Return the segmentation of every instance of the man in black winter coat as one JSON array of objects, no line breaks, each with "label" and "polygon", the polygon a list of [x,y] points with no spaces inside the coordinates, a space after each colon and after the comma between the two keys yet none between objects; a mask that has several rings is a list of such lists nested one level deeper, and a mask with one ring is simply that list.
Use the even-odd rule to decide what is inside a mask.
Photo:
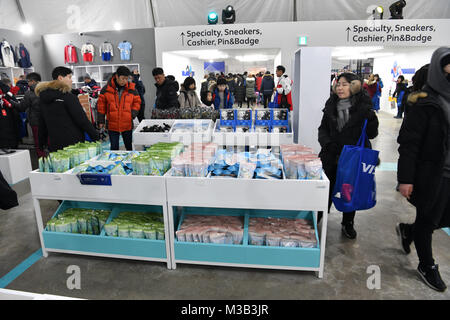
[{"label": "man in black winter coat", "polygon": [[[336,182],[337,174],[337,168],[340,156],[345,145],[356,145],[361,135],[365,120],[369,121],[368,122],[366,131],[368,139],[375,139],[378,135],[378,129],[379,123],[375,112],[373,109],[372,100],[363,88],[361,80],[354,73],[343,73],[338,77],[337,82],[329,99],[326,103],[322,120],[319,130],[319,142],[322,148],[319,155],[322,161],[323,168],[330,181],[329,207],[331,209],[333,188]],[[355,212],[343,212],[342,227],[343,234],[350,239],[355,239],[357,234],[354,228],[354,224]],[[371,142],[367,141],[365,147],[371,149]]]},{"label": "man in black winter coat", "polygon": [[85,141],[85,132],[94,141],[99,139],[99,134],[87,117],[85,112],[79,101],[77,96],[71,93],[72,81],[72,70],[64,67],[56,67],[52,74],[53,81],[49,82],[42,82],[36,87],[35,92],[40,99],[41,112],[39,126],[39,145],[43,151],[47,145],[50,152],[57,151],[74,144]]},{"label": "man in black winter coat", "polygon": [[156,68],[152,71],[155,81],[155,85],[157,89],[156,100],[155,105],[156,109],[165,109],[178,108],[180,107],[178,99],[178,93],[179,87],[178,83],[174,81],[167,78],[166,77],[162,68]]},{"label": "man in black winter coat", "polygon": [[265,75],[263,77],[260,92],[263,95],[264,99],[264,107],[267,108],[272,96],[274,92],[275,87],[274,78],[271,76],[270,71],[267,71]]},{"label": "man in black winter coat", "polygon": [[414,241],[419,260],[418,273],[425,283],[433,289],[442,292],[446,290],[446,286],[440,275],[438,267],[435,263],[432,252],[432,235],[434,230],[450,226],[450,47],[443,47],[436,50],[432,57],[428,72],[427,84],[422,91],[412,94],[409,100],[411,103],[409,112],[402,125],[398,139],[399,147],[398,173],[399,191],[418,209],[415,224],[398,224],[397,232],[401,239],[403,249],[406,254],[410,254],[410,244]]}]

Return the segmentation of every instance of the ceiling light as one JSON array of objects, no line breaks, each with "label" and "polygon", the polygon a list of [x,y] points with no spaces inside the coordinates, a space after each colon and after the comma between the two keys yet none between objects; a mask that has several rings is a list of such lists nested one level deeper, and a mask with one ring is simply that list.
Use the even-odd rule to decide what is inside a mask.
[{"label": "ceiling light", "polygon": [[404,0],[399,0],[392,4],[389,8],[391,14],[391,18],[389,19],[403,19],[403,9],[406,5],[406,1]]},{"label": "ceiling light", "polygon": [[33,33],[33,28],[31,24],[27,23],[23,24],[20,28],[21,32],[26,35],[29,35]]},{"label": "ceiling light", "polygon": [[373,16],[374,20],[377,19],[383,19],[384,9],[382,6],[377,6],[373,11]]}]

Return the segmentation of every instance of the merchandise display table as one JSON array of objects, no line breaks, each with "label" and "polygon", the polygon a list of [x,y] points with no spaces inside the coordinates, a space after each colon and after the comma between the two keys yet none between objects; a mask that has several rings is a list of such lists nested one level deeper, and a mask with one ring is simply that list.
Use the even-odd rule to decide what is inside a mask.
[{"label": "merchandise display table", "polygon": [[[172,177],[170,170],[166,175],[168,201],[169,235],[171,244],[172,268],[175,269],[177,263],[215,265],[241,267],[317,271],[319,279],[323,277],[327,224],[327,215],[323,216],[321,235],[316,248],[294,248],[251,246],[248,242],[248,220],[253,217],[303,218],[312,221],[317,232],[317,211],[328,211],[329,181],[324,175],[324,180],[261,180]],[[175,233],[182,221],[184,214],[242,216],[245,220],[244,241],[242,245],[228,245],[201,243],[178,242],[175,238]]]},{"label": "merchandise display table", "polygon": [[30,155],[29,150],[14,150],[17,152],[10,154],[4,155],[0,155],[0,170],[6,180],[10,185],[14,185],[20,182],[29,178],[29,174],[32,170]]},{"label": "merchandise display table", "polygon": [[82,185],[76,175],[65,173],[41,173],[37,170],[30,173],[30,180],[33,200],[41,244],[44,257],[48,257],[48,252],[53,252],[88,255],[139,260],[166,262],[170,270],[171,266],[169,236],[164,240],[155,240],[106,237],[104,229],[99,236],[91,235],[50,232],[44,228],[41,211],[40,200],[46,199],[51,200],[70,200],[64,202],[55,214],[56,215],[66,206],[71,204],[76,207],[98,209],[110,209],[112,212],[107,222],[111,221],[115,217],[122,211],[149,211],[162,213],[164,217],[165,234],[169,235],[165,178],[154,176],[111,176],[111,186]]},{"label": "merchandise display table", "polygon": [[252,131],[244,133],[240,132],[220,132],[219,127],[221,121],[217,120],[214,129],[213,134],[213,142],[219,145],[224,146],[270,146],[274,147],[279,146],[285,144],[293,144],[294,137],[293,133],[261,133]]},{"label": "merchandise display table", "polygon": [[[133,133],[133,151],[139,146],[145,147],[161,142],[180,142],[185,145],[189,145],[194,142],[199,143],[206,143],[211,142],[214,123],[210,120],[143,120],[138,127]],[[162,125],[167,124],[171,126],[171,130],[167,133],[151,132],[142,132],[144,127],[150,127],[156,125]],[[187,132],[175,131],[176,126],[184,127],[191,124],[198,129],[202,126],[208,129],[203,132]]]}]

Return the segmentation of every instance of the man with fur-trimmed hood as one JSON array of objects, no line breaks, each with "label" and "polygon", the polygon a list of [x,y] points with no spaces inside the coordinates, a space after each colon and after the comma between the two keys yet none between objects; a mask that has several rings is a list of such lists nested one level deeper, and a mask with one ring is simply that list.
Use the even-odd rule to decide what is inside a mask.
[{"label": "man with fur-trimmed hood", "polygon": [[404,121],[398,137],[399,149],[398,172],[399,192],[415,206],[417,211],[415,224],[398,224],[397,229],[405,254],[410,254],[410,245],[414,241],[419,260],[418,273],[424,282],[433,289],[443,293],[447,287],[440,275],[438,266],[435,262],[432,251],[432,235],[435,230],[446,227],[450,227],[450,47],[442,47],[434,51],[428,71],[427,83],[421,91],[411,94],[408,100],[410,104],[408,114]]},{"label": "man with fur-trimmed hood", "polygon": [[71,93],[72,89],[72,70],[64,67],[58,67],[53,70],[52,75],[53,81],[49,82],[42,82],[36,87],[35,92],[40,99],[41,112],[39,123],[39,145],[42,151],[47,145],[49,152],[54,152],[76,143],[85,141],[85,133],[87,133],[92,140],[99,140],[99,135],[93,125],[88,119],[77,97]]}]

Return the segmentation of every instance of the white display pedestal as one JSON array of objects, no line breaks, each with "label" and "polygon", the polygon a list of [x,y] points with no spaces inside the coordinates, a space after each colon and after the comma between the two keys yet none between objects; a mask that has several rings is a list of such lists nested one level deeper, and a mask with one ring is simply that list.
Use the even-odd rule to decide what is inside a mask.
[{"label": "white display pedestal", "polygon": [[12,154],[4,155],[0,155],[0,170],[6,180],[10,185],[14,185],[20,182],[29,178],[29,174],[32,170],[30,155],[29,150],[16,150],[16,152]]}]

